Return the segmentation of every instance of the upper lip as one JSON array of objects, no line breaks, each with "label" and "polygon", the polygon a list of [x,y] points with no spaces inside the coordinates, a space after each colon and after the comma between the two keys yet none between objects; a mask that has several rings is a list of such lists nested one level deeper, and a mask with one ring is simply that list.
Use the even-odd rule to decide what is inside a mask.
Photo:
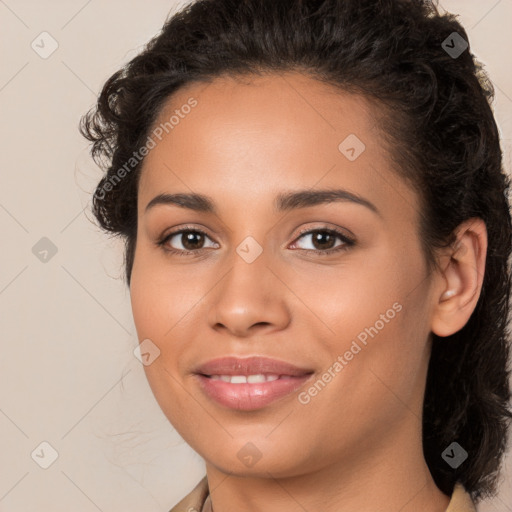
[{"label": "upper lip", "polygon": [[249,375],[266,374],[296,376],[304,376],[313,373],[313,370],[296,366],[292,364],[280,360],[257,356],[240,358],[230,356],[211,360],[203,364],[196,368],[195,373],[209,376],[214,375]]}]

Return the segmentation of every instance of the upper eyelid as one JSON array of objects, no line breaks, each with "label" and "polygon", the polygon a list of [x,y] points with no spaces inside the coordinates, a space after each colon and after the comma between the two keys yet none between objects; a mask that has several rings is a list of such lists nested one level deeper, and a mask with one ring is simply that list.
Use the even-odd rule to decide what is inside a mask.
[{"label": "upper eyelid", "polygon": [[345,228],[337,227],[332,227],[326,225],[322,226],[306,228],[300,230],[297,234],[295,238],[299,237],[305,234],[310,234],[315,231],[328,231],[333,233],[339,236],[343,236],[348,239],[355,239],[355,236],[349,231]]}]

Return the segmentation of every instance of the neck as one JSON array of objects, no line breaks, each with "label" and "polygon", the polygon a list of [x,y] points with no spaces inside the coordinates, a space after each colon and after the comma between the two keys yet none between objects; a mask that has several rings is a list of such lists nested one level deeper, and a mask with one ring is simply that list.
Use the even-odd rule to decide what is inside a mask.
[{"label": "neck", "polygon": [[345,459],[330,466],[296,476],[274,478],[270,467],[264,476],[238,475],[227,473],[209,463],[206,464],[212,511],[217,512],[233,512],[243,510],[247,512],[317,511],[328,512],[371,512],[395,510],[402,512],[445,512],[450,500],[435,484],[424,458],[421,441],[421,423],[416,416],[409,414],[401,432],[395,432],[394,437],[378,444],[364,442],[364,454],[371,454],[366,458],[361,457],[361,451],[349,460]]}]

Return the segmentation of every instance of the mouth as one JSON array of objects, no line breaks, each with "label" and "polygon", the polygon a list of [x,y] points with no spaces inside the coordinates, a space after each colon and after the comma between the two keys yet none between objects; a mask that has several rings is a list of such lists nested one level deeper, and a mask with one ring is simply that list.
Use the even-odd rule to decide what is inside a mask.
[{"label": "mouth", "polygon": [[213,360],[197,368],[194,373],[204,394],[218,404],[231,409],[248,411],[260,409],[292,393],[304,385],[314,372],[312,369],[302,368],[283,361],[261,357],[238,358],[227,357]]},{"label": "mouth", "polygon": [[265,374],[255,374],[253,375],[204,375],[214,380],[221,380],[224,382],[228,382],[232,384],[240,384],[247,383],[251,384],[267,382],[271,382],[277,380],[281,378],[292,378],[287,375]]}]

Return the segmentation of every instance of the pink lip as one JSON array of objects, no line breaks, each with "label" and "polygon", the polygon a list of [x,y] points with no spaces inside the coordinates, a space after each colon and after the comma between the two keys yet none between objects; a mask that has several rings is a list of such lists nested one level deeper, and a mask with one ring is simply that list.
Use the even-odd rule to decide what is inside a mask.
[{"label": "pink lip", "polygon": [[195,369],[195,373],[206,375],[243,375],[268,374],[286,375],[296,377],[312,373],[312,369],[301,368],[286,362],[264,357],[254,356],[245,358],[227,357],[213,359]]},{"label": "pink lip", "polygon": [[[302,386],[311,376],[313,370],[298,367],[289,363],[263,357],[253,357],[245,358],[225,357],[212,360],[198,367],[194,372],[199,380],[202,391],[210,398],[222,405],[232,409],[249,411],[259,409],[293,392]],[[241,383],[237,384],[211,379],[211,375],[256,375],[259,374],[267,375],[271,374],[280,376],[277,380],[259,383]]]}]

